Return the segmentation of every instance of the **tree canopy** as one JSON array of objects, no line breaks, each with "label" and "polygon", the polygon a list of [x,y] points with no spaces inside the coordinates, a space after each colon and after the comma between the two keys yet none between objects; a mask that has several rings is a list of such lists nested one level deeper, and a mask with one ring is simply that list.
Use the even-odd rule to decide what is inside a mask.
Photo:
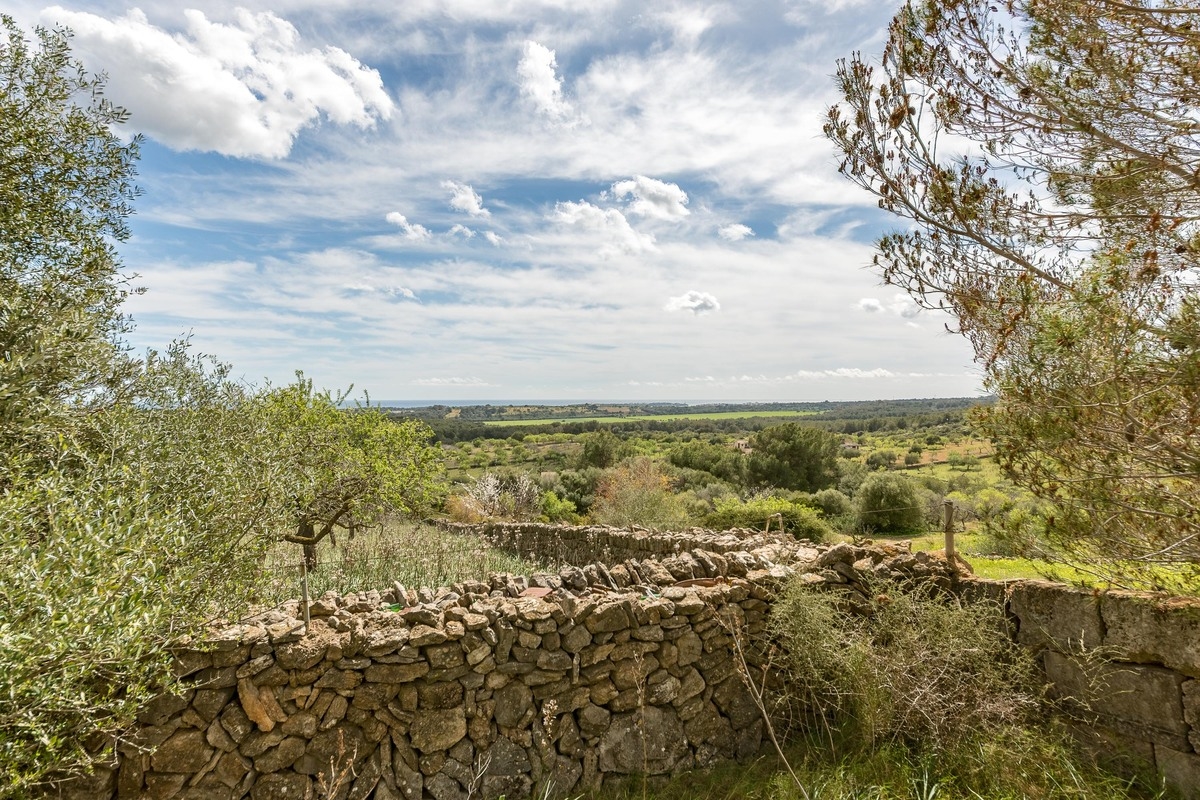
[{"label": "tree canopy", "polygon": [[172,687],[171,648],[219,615],[242,611],[253,598],[263,554],[307,521],[318,534],[352,516],[368,521],[387,511],[418,511],[437,492],[438,474],[428,428],[418,422],[393,423],[379,410],[345,411],[305,381],[277,390],[260,390],[229,379],[229,368],[191,353],[186,341],[134,358],[121,338],[131,327],[119,308],[127,293],[115,244],[127,235],[138,139],[125,143],[114,131],[127,114],[103,98],[103,83],[71,58],[66,31],[39,29],[30,42],[10,17],[0,16],[5,38],[0,44],[0,654],[0,797],[29,797],[111,753],[142,702]]},{"label": "tree canopy", "polygon": [[1195,580],[1200,559],[1200,426],[1200,311],[1196,291],[1200,252],[1200,123],[1194,112],[1200,89],[1200,6],[1193,0],[1169,4],[1116,0],[1013,0],[999,5],[982,0],[909,3],[893,19],[878,70],[857,54],[838,65],[837,80],[844,101],[829,110],[825,133],[842,152],[841,173],[877,197],[879,206],[910,224],[879,239],[876,263],[886,281],[904,288],[926,307],[946,309],[972,344],[998,402],[980,415],[985,432],[995,440],[999,462],[1017,481],[1058,507],[1047,532],[1057,551],[1118,581],[1133,577],[1164,587]]},{"label": "tree canopy", "polygon": [[357,527],[373,525],[386,513],[414,513],[429,507],[436,496],[437,483],[429,478],[440,470],[439,452],[428,444],[432,434],[427,425],[412,419],[391,420],[383,411],[365,406],[350,411],[340,408],[344,397],[335,398],[328,392],[314,392],[311,382],[300,375],[295,383],[264,395],[267,428],[277,432],[286,463],[289,465],[296,527],[287,540],[304,545],[310,568],[315,566],[315,545],[340,527],[353,532]]},{"label": "tree canopy", "polygon": [[92,406],[102,403],[122,366],[113,338],[125,325],[118,307],[127,293],[114,243],[128,237],[127,219],[136,190],[134,180],[139,138],[124,143],[113,128],[126,120],[126,112],[103,98],[103,80],[87,74],[72,58],[64,31],[39,29],[33,47],[11,17],[0,15],[0,208],[0,453],[32,453],[36,438],[54,434],[55,419],[67,410],[64,398],[87,399]]},{"label": "tree canopy", "polygon": [[838,477],[837,462],[841,439],[829,432],[795,423],[784,423],[766,428],[754,434],[750,440],[751,451],[746,462],[747,481],[752,485],[774,487],[786,489],[813,492],[835,485]]}]

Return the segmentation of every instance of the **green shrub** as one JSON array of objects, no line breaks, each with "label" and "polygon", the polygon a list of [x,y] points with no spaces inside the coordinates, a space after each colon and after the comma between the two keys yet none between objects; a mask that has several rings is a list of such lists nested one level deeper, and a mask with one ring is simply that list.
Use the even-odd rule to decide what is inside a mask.
[{"label": "green shrub", "polygon": [[864,530],[886,533],[899,533],[922,530],[924,523],[924,509],[913,482],[901,474],[880,472],[870,475],[861,485],[856,496],[856,517],[858,525]]},{"label": "green shrub", "polygon": [[1132,781],[1107,774],[1081,755],[1069,734],[1056,724],[1043,700],[1041,675],[1034,656],[1012,640],[1002,606],[988,602],[965,604],[952,597],[886,584],[875,585],[868,615],[846,613],[841,594],[815,590],[796,579],[787,584],[769,619],[769,632],[775,644],[776,702],[772,718],[792,722],[793,739],[802,750],[788,752],[789,771],[776,773],[762,797],[780,800],[823,798],[1035,798],[1115,800],[1132,797],[1162,798],[1162,791],[1152,777]]},{"label": "green shrub", "polygon": [[673,466],[684,469],[701,471],[729,483],[740,485],[745,481],[745,456],[728,446],[700,441],[691,441],[671,449],[668,454],[668,460]]},{"label": "green shrub", "polygon": [[541,502],[541,521],[553,523],[563,522],[571,524],[578,524],[581,520],[574,504],[570,500],[559,498],[552,490],[542,493]]},{"label": "green shrub", "polygon": [[848,516],[853,510],[853,504],[849,497],[840,490],[831,488],[819,491],[812,496],[813,502],[827,518]]},{"label": "green shrub", "polygon": [[867,457],[866,462],[867,467],[874,470],[890,469],[894,465],[898,455],[893,450],[878,450],[873,452]]},{"label": "green shrub", "polygon": [[962,604],[954,599],[906,590],[892,584],[876,587],[870,615],[846,614],[836,594],[813,590],[799,581],[792,581],[771,613],[770,626],[781,645],[789,690],[813,722],[849,732],[868,745],[892,741],[950,750],[964,739],[1027,722],[1039,707],[1039,681],[1034,656],[1011,640],[1002,608],[992,603]]},{"label": "green shrub", "polygon": [[552,488],[556,495],[573,503],[580,514],[586,514],[590,511],[603,472],[600,468],[592,467],[580,470],[563,470],[558,474],[556,483]]},{"label": "green shrub", "polygon": [[720,530],[738,528],[765,529],[769,519],[771,528],[776,531],[781,523],[783,529],[797,537],[817,542],[827,541],[832,535],[830,528],[821,518],[819,512],[804,505],[775,496],[756,496],[744,501],[734,497],[716,500],[716,510],[704,518],[705,527]]},{"label": "green shrub", "polygon": [[622,527],[636,525],[660,529],[681,529],[691,524],[685,505],[679,496],[670,491],[668,478],[660,471],[658,463],[640,456],[602,474],[597,487],[591,515],[595,522]]}]

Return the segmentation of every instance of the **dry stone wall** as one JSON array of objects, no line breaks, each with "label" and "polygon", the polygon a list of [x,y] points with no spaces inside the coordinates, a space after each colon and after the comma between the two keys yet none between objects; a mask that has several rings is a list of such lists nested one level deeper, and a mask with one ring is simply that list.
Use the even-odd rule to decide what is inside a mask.
[{"label": "dry stone wall", "polygon": [[662,532],[641,528],[624,529],[608,526],[566,526],[541,523],[499,522],[474,525],[448,522],[438,522],[444,529],[481,537],[494,546],[517,554],[566,564],[583,565],[596,562],[612,564],[630,559],[661,559],[673,554],[697,550],[718,553],[757,551],[783,561],[793,560],[795,548],[802,546],[793,536],[781,532],[767,533],[744,529],[717,532],[696,528],[680,532]]},{"label": "dry stone wall", "polygon": [[[313,603],[306,633],[296,603],[221,632],[205,648],[180,655],[189,688],[181,695],[160,698],[143,711],[137,736],[125,745],[110,788],[117,797],[250,798],[408,798],[523,797],[550,784],[555,796],[617,776],[639,773],[668,774],[758,752],[763,732],[757,709],[740,679],[731,644],[732,630],[754,638],[765,626],[768,601],[787,572],[749,553],[724,555],[700,551],[674,556],[676,574],[686,569],[693,585],[685,585],[663,564],[613,565],[606,581],[597,569],[564,568],[558,575],[496,576],[490,582],[416,591],[401,587],[346,597],[326,596]],[[635,582],[644,588],[617,591],[607,584]]]},{"label": "dry stone wall", "polygon": [[854,569],[946,578],[929,555],[851,547],[818,548],[792,540],[741,551],[692,550],[652,559],[562,568],[558,573],[529,576],[495,575],[488,581],[418,591],[401,586],[343,597],[328,594],[313,603],[306,633],[297,602],[217,633],[203,647],[179,654],[179,669],[186,677],[184,694],[160,697],[143,710],[137,735],[121,746],[119,765],[73,793],[76,797],[161,798],[395,798],[447,800],[527,796],[548,786],[553,797],[633,774],[670,775],[725,759],[753,757],[763,745],[763,722],[739,671],[738,649],[752,669],[762,665],[765,624],[771,601],[793,568],[771,559],[784,557],[813,571],[814,578],[858,596]]},{"label": "dry stone wall", "polygon": [[[178,654],[184,693],[161,697],[143,709],[135,735],[121,745],[119,762],[63,794],[75,798],[305,798],[443,800],[529,796],[542,790],[559,797],[632,774],[670,775],[725,759],[753,757],[763,745],[763,723],[739,671],[739,650],[752,670],[763,665],[766,618],[780,585],[791,576],[843,596],[849,609],[868,610],[875,579],[927,581],[970,599],[1001,602],[1010,614],[1018,641],[1038,651],[1059,695],[1075,697],[1085,736],[1107,752],[1128,752],[1152,763],[1188,797],[1200,795],[1200,603],[1124,593],[1087,593],[1048,583],[961,580],[939,554],[910,553],[905,546],[823,546],[749,532],[660,535],[600,528],[553,528],[581,559],[599,549],[607,559],[529,577],[508,575],[436,589],[394,587],[342,597],[331,594],[314,601],[307,631],[297,601],[217,632],[204,645]],[[548,526],[488,526],[482,533],[518,551],[545,536]]]},{"label": "dry stone wall", "polygon": [[1038,652],[1054,693],[1065,700],[1079,718],[1078,732],[1083,740],[1101,754],[1150,764],[1187,797],[1200,798],[1200,600],[1124,591],[1093,592],[1042,581],[1021,581],[1006,583],[979,582],[971,591],[1004,602],[1016,625],[1016,640]]}]

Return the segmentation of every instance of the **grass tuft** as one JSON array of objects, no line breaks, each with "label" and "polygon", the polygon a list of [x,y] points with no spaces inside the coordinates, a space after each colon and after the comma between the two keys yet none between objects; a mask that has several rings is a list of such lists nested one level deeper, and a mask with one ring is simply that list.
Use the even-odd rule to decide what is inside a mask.
[{"label": "grass tuft", "polygon": [[[558,568],[546,563],[518,557],[492,547],[477,537],[450,532],[422,523],[387,522],[381,528],[359,533],[354,539],[340,538],[336,546],[328,540],[318,545],[318,568],[308,574],[310,596],[315,598],[330,590],[340,594],[389,588],[397,581],[410,588],[446,586],[468,580],[486,580],[490,574],[507,572],[524,575]],[[302,552],[299,545],[280,543],[268,554],[259,595],[259,603],[274,605],[300,596]]]}]

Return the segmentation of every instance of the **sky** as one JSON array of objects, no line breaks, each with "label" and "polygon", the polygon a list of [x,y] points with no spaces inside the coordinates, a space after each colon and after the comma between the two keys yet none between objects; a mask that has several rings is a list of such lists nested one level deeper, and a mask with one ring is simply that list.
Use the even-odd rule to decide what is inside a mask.
[{"label": "sky", "polygon": [[839,57],[880,52],[886,26],[898,3],[873,0],[692,2],[537,0],[275,0],[271,3],[152,0],[135,5],[101,0],[55,5],[9,0],[7,11],[25,26],[62,24],[73,30],[73,50],[90,71],[108,73],[107,97],[131,113],[122,135],[144,134],[132,237],[119,247],[125,269],[146,292],[129,300],[134,348],[160,348],[181,335],[255,385],[288,383],[300,369],[320,387],[369,393],[373,400],[757,401],[880,399],[978,395],[981,381],[966,341],[946,331],[951,317],[920,309],[869,269],[875,238],[898,224],[836,171],[838,158],[820,133]]}]

